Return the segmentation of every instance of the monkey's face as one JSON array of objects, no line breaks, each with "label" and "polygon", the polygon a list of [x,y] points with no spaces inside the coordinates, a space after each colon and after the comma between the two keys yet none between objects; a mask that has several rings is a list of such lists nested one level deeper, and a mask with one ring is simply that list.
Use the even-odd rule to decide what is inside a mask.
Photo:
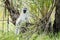
[{"label": "monkey's face", "polygon": [[23,13],[26,13],[27,10],[23,10]]},{"label": "monkey's face", "polygon": [[23,13],[26,13],[27,9],[28,8],[24,8],[23,11]]}]

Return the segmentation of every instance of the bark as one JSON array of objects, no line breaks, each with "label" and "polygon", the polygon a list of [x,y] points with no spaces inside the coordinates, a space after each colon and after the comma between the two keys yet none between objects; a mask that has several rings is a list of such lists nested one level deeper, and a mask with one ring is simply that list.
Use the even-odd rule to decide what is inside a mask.
[{"label": "bark", "polygon": [[55,4],[56,8],[55,19],[53,26],[53,29],[54,33],[58,33],[60,30],[60,0],[55,0],[56,6]]},{"label": "bark", "polygon": [[12,22],[15,26],[16,20],[19,16],[20,15],[19,10],[14,7],[9,0],[6,0],[5,3],[5,5],[7,9],[10,13],[11,18],[12,20]]}]

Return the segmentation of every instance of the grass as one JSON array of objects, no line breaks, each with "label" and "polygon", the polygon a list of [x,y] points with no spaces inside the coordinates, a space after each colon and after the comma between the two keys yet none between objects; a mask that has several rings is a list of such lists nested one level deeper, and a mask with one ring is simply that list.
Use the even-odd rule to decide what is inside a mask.
[{"label": "grass", "polygon": [[[14,25],[13,26],[11,22],[9,25],[10,29],[10,32],[6,32],[5,31],[7,31],[7,22],[5,20],[4,25],[4,27],[2,27],[3,25],[1,24],[3,24],[1,20],[0,22],[0,28],[1,30],[0,31],[0,40],[17,40],[17,37],[20,37],[20,40],[60,40],[60,33],[57,34],[59,35],[53,35],[52,33],[45,35],[47,34],[43,34],[45,33],[39,35],[36,33],[31,34],[31,33],[22,34],[18,35],[14,34],[13,30],[14,31],[15,30],[15,26]],[[5,32],[1,31],[3,28],[5,30],[3,31]]]},{"label": "grass", "polygon": [[[22,34],[18,35],[16,35],[12,32],[4,32],[0,31],[0,40],[17,40],[17,37],[20,37],[20,40],[54,40],[60,40],[60,33],[57,34],[59,35],[54,35],[50,33],[51,34],[44,34],[44,33],[39,35],[36,33],[32,34],[31,36],[29,34],[28,36]],[[31,37],[28,39],[29,36]],[[24,39],[24,37],[25,37],[25,38]]]}]

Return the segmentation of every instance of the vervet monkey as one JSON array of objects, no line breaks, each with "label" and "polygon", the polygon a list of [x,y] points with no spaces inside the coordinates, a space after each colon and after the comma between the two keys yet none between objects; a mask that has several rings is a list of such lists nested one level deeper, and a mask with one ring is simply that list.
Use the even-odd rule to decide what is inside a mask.
[{"label": "vervet monkey", "polygon": [[[29,10],[27,8],[23,8],[23,10],[19,17],[17,18],[16,23],[16,34],[19,34],[21,30],[20,29],[22,25],[22,23],[25,23],[29,21],[30,15]],[[26,29],[25,28],[25,30],[26,30]]]}]

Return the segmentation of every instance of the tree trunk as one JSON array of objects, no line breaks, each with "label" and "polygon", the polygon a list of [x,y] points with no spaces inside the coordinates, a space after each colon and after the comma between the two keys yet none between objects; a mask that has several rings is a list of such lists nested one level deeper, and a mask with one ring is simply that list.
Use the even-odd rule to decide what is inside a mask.
[{"label": "tree trunk", "polygon": [[56,7],[55,18],[53,26],[53,29],[54,33],[58,33],[60,30],[60,0],[55,0],[56,6],[55,4]]}]

